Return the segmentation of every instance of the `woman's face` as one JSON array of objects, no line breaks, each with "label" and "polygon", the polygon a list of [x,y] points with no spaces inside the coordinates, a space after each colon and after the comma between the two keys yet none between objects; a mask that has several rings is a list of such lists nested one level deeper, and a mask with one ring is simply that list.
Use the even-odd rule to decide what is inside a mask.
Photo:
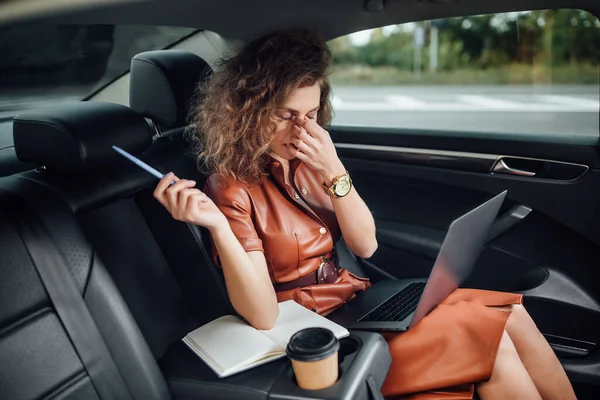
[{"label": "woman's face", "polygon": [[289,147],[293,146],[290,142],[293,137],[293,129],[295,125],[302,125],[305,119],[316,119],[320,104],[320,99],[321,91],[319,81],[312,86],[295,89],[288,98],[284,104],[275,111],[275,117],[277,126],[271,144],[271,151],[281,158],[287,160],[295,158],[289,151]]}]

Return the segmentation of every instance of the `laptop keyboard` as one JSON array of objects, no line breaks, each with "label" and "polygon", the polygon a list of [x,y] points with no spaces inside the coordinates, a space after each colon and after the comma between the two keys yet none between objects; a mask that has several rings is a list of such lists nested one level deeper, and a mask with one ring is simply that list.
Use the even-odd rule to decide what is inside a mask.
[{"label": "laptop keyboard", "polygon": [[415,310],[425,286],[425,282],[413,282],[408,285],[402,290],[396,294],[365,316],[358,321],[360,322],[394,321],[402,321]]}]

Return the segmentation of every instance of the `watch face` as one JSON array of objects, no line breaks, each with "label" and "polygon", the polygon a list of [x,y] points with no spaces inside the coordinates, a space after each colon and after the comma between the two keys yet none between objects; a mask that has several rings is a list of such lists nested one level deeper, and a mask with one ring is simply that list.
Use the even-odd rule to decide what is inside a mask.
[{"label": "watch face", "polygon": [[344,178],[337,182],[335,186],[335,193],[339,196],[345,196],[350,191],[351,187],[349,180],[346,178]]}]

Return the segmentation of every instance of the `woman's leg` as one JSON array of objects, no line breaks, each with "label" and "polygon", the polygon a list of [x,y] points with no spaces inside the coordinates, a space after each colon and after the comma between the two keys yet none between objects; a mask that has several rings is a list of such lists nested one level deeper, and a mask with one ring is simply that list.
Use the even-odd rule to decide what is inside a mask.
[{"label": "woman's leg", "polygon": [[501,339],[492,374],[489,380],[476,385],[476,389],[479,395],[482,400],[502,400],[509,399],[532,400],[543,400],[535,385],[520,359],[516,349],[508,333],[505,330]]},{"label": "woman's leg", "polygon": [[512,311],[505,328],[512,340],[522,362],[531,377],[543,399],[548,400],[558,399],[563,400],[576,399],[573,389],[566,374],[554,352],[526,310],[522,305],[513,305]]}]

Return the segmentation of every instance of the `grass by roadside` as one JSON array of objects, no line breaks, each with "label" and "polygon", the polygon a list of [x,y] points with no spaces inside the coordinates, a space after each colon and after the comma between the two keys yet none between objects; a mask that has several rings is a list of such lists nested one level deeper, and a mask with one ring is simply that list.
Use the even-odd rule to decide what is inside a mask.
[{"label": "grass by roadside", "polygon": [[392,67],[380,67],[336,65],[331,76],[332,84],[336,86],[355,86],[359,85],[370,86],[409,85],[495,85],[550,84],[599,84],[599,65],[581,64],[549,67],[545,65],[512,64],[507,66],[484,69],[457,69],[449,71],[440,71],[436,72],[422,71],[419,77],[409,70],[402,70]]}]

